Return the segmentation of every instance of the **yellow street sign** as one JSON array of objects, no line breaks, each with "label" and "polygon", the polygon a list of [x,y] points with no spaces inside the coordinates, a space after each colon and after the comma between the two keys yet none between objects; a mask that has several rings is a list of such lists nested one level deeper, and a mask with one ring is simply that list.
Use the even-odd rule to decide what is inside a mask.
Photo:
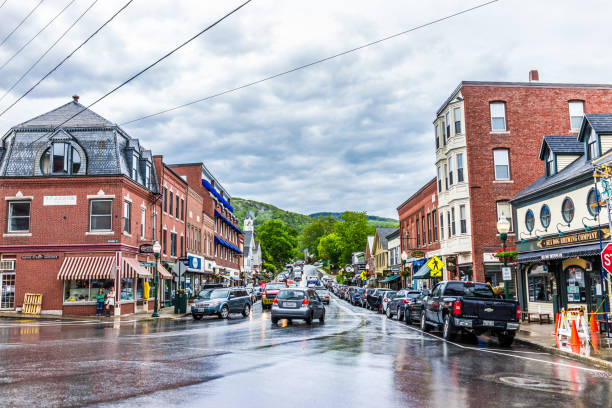
[{"label": "yellow street sign", "polygon": [[360,275],[362,281],[368,280],[367,279],[367,275],[365,271],[362,271]]},{"label": "yellow street sign", "polygon": [[427,263],[427,265],[430,269],[430,276],[433,277],[442,277],[442,270],[444,266],[444,264],[441,259],[436,256],[433,256]]}]

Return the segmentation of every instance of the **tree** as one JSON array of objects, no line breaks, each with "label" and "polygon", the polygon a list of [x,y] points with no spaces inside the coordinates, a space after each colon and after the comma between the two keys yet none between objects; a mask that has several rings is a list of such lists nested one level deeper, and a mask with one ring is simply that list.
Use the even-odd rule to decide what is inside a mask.
[{"label": "tree", "polygon": [[257,229],[256,236],[261,245],[262,251],[262,256],[264,261],[274,265],[277,270],[282,270],[285,264],[291,260],[295,254],[294,250],[297,246],[297,230],[290,228],[281,220],[269,220],[261,224]]},{"label": "tree", "polygon": [[340,261],[345,264],[351,263],[351,257],[353,252],[363,251],[367,242],[367,236],[375,233],[376,227],[369,225],[366,212],[353,212],[347,211],[342,214],[342,222],[339,222],[334,225],[334,232],[339,236],[342,243],[341,250]]},{"label": "tree", "polygon": [[318,251],[318,246],[321,238],[333,232],[334,230],[334,225],[338,222],[337,218],[330,216],[318,217],[314,222],[303,229],[299,239],[299,247],[301,250],[308,249],[310,253],[317,259],[321,256]]},{"label": "tree", "polygon": [[343,244],[340,236],[335,233],[331,233],[321,238],[318,245],[318,251],[321,256],[329,261],[331,265],[337,265],[340,260],[342,254],[342,250]]}]

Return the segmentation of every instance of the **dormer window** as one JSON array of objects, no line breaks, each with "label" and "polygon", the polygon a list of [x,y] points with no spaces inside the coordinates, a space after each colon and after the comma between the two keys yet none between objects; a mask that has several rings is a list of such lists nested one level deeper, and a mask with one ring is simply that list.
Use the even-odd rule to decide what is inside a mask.
[{"label": "dormer window", "polygon": [[50,175],[77,174],[81,166],[81,158],[77,150],[68,143],[53,143],[42,155],[40,164],[41,172],[45,175]]},{"label": "dormer window", "polygon": [[588,159],[591,160],[596,158],[599,157],[599,149],[597,141],[597,136],[594,130],[592,129],[591,128],[591,132],[587,140],[587,151]]},{"label": "dormer window", "polygon": [[151,188],[151,165],[148,163],[147,162],[145,169],[145,187],[149,189]]},{"label": "dormer window", "polygon": [[138,179],[137,178],[138,170],[137,172],[138,166],[139,158],[137,154],[135,153],[133,154],[132,163],[131,178],[134,180]]},{"label": "dormer window", "polygon": [[546,163],[546,174],[547,176],[551,176],[555,174],[556,172],[556,168],[555,164],[554,155],[551,151],[547,156]]}]

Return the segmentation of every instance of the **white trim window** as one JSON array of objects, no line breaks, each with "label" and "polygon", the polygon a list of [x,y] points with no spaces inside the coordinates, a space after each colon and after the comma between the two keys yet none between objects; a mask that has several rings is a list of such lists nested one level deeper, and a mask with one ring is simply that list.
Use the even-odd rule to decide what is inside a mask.
[{"label": "white trim window", "polygon": [[442,171],[441,167],[437,167],[437,171],[438,187],[438,192],[442,192],[442,180],[441,171]]},{"label": "white trim window", "polygon": [[92,199],[90,202],[90,231],[108,231],[112,230],[112,199],[104,199],[100,200]]},{"label": "white trim window", "polygon": [[138,154],[134,153],[132,158],[132,162],[131,177],[133,180],[137,180],[138,170],[138,166],[139,158]]},{"label": "white trim window", "polygon": [[491,127],[491,131],[506,131],[506,121],[505,102],[490,102]]},{"label": "white trim window", "polygon": [[510,223],[510,232],[514,231],[513,230],[512,208],[510,203],[507,201],[498,201],[497,204],[497,216],[498,220],[503,217],[503,218],[507,219]]},{"label": "white trim window", "polygon": [[447,139],[449,139],[451,136],[451,121],[450,110],[446,112],[445,116],[446,134]]},{"label": "white trim window", "polygon": [[591,160],[596,158],[599,157],[599,149],[597,141],[597,136],[594,130],[592,129],[591,128],[591,132],[587,140],[587,147],[588,159]]},{"label": "white trim window", "polygon": [[454,108],[453,112],[454,122],[454,126],[455,134],[460,134],[462,133],[461,120],[461,108],[457,107],[458,108]]},{"label": "white trim window", "polygon": [[495,178],[497,180],[510,180],[509,157],[509,149],[493,149],[494,158]]},{"label": "white trim window", "polygon": [[30,201],[9,201],[8,223],[8,227],[7,229],[9,233],[18,232],[30,232],[30,225],[31,203]]},{"label": "white trim window", "polygon": [[466,206],[464,205],[460,205],[459,209],[460,225],[460,233],[462,234],[466,234],[467,232],[466,208]]},{"label": "white trim window", "polygon": [[124,205],[123,208],[124,212],[123,217],[124,223],[123,227],[123,231],[128,234],[132,233],[131,232],[131,203],[128,201],[124,201]]},{"label": "white trim window", "polygon": [[581,126],[584,113],[584,101],[569,101],[568,104],[570,120],[570,129],[573,131],[579,131]]},{"label": "white trim window", "polygon": [[147,189],[151,189],[151,171],[152,169],[150,164],[148,162],[145,167],[145,184],[144,184]]},{"label": "white trim window", "polygon": [[145,208],[141,208],[141,218],[140,233],[141,239],[145,240],[146,226],[146,210]]},{"label": "white trim window", "polygon": [[457,182],[464,182],[464,172],[463,159],[463,155],[464,154],[460,153],[456,155],[457,163]]},{"label": "white trim window", "polygon": [[451,155],[448,160],[449,181],[449,185],[451,185],[452,186],[454,181],[453,172],[453,158]]},{"label": "white trim window", "polygon": [[439,126],[437,123],[435,126],[435,143],[436,149],[439,149],[440,145],[440,133]]}]

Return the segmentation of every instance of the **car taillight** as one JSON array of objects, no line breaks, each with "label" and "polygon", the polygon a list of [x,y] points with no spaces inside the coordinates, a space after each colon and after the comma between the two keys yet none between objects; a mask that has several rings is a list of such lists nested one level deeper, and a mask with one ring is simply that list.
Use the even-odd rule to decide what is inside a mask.
[{"label": "car taillight", "polygon": [[409,302],[409,300],[407,299],[403,299],[403,303],[406,304],[410,303]]},{"label": "car taillight", "polygon": [[520,304],[517,304],[516,309],[516,320],[519,320],[520,322],[521,315],[521,311]]},{"label": "car taillight", "polygon": [[360,297],[360,295],[359,294],[355,294],[355,297]]},{"label": "car taillight", "polygon": [[384,302],[388,302],[388,299],[386,298],[384,298]]},{"label": "car taillight", "polygon": [[461,315],[462,311],[462,302],[459,300],[458,300],[454,302],[453,307],[453,314],[456,315]]},{"label": "car taillight", "polygon": [[304,299],[302,303],[302,305],[307,305],[309,304],[308,299]]},{"label": "car taillight", "polygon": [[278,300],[276,298],[273,300],[273,304],[279,305],[278,304]]}]

